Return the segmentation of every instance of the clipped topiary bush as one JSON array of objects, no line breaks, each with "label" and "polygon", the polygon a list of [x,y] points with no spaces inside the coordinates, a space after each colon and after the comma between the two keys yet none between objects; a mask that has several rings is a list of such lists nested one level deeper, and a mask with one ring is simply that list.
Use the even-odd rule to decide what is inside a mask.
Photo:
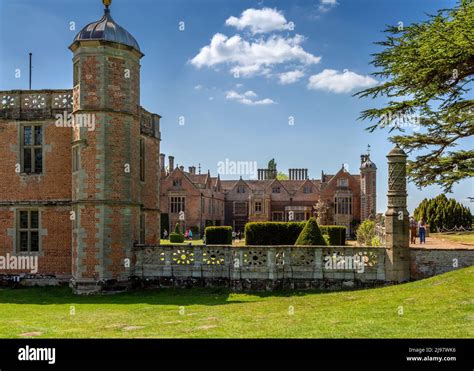
[{"label": "clipped topiary bush", "polygon": [[320,226],[321,233],[324,235],[328,235],[329,239],[329,245],[334,246],[344,246],[346,241],[346,227],[342,226],[332,225],[327,225],[325,226]]},{"label": "clipped topiary bush", "polygon": [[206,244],[219,244],[232,245],[232,227],[228,226],[207,226],[204,231]]},{"label": "clipped topiary bush", "polygon": [[300,245],[304,246],[309,245],[326,246],[327,244],[326,240],[325,240],[317,223],[315,218],[311,217],[306,224],[295,243],[295,245]]},{"label": "clipped topiary bush", "polygon": [[306,224],[305,222],[250,222],[245,225],[245,245],[293,245]]},{"label": "clipped topiary bush", "polygon": [[169,237],[170,242],[173,243],[183,243],[184,241],[184,235],[179,233],[171,233]]}]

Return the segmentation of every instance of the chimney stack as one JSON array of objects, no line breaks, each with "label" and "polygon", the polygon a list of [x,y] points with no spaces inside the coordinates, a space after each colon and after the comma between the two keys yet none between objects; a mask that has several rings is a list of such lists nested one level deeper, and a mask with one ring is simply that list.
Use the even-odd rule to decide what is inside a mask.
[{"label": "chimney stack", "polygon": [[194,166],[189,166],[189,173],[194,174],[195,174],[196,167]]},{"label": "chimney stack", "polygon": [[159,162],[160,170],[164,170],[165,166],[165,154],[161,153],[159,157]]},{"label": "chimney stack", "polygon": [[169,172],[171,173],[174,169],[174,156],[168,156],[169,168]]}]

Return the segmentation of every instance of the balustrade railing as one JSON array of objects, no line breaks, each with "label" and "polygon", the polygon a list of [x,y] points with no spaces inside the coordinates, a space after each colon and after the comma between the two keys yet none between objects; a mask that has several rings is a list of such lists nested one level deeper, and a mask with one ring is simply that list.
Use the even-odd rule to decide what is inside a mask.
[{"label": "balustrade railing", "polygon": [[205,245],[201,246],[191,245],[170,245],[152,246],[136,245],[135,250],[136,261],[134,274],[139,277],[212,278],[277,280],[286,278],[315,280],[320,279],[376,281],[383,281],[385,277],[385,247],[359,247],[337,246],[324,247],[318,246],[243,246]]}]

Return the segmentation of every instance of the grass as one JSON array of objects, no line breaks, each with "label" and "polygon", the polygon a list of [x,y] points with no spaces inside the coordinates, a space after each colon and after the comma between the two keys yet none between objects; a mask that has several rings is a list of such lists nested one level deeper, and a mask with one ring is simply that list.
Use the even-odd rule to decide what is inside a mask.
[{"label": "grass", "polygon": [[460,243],[474,244],[474,231],[465,231],[463,232],[455,232],[435,233],[431,233],[430,236],[437,238]]},{"label": "grass", "polygon": [[[172,243],[168,240],[170,239],[161,239],[160,242],[160,244],[164,244],[164,245],[168,244],[177,245],[189,245],[190,242],[193,245],[204,245],[203,241],[202,239],[196,240],[186,240],[182,243]],[[243,246],[245,245],[245,241],[244,239],[238,240],[237,239],[233,241],[233,245],[236,246]]]},{"label": "grass", "polygon": [[190,243],[193,245],[203,245],[203,241],[202,239],[196,240],[186,240],[182,243],[171,243],[169,239],[161,239],[160,242],[160,244],[164,245],[168,244],[177,245],[189,245]]},{"label": "grass", "polygon": [[67,287],[0,289],[0,338],[13,338],[33,336],[47,338],[129,338],[133,337],[172,338],[379,338],[422,338],[429,337],[452,338],[474,338],[474,266],[427,279],[400,285],[364,290],[325,293],[309,292],[233,293],[226,290],[198,289],[166,289],[154,291],[136,291],[113,295],[93,296],[74,296]]}]

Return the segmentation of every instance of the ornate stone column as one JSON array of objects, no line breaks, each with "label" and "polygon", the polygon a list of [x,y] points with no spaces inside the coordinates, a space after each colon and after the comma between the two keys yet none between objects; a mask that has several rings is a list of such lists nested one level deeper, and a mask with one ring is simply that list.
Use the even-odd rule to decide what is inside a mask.
[{"label": "ornate stone column", "polygon": [[388,163],[388,208],[385,214],[386,242],[386,257],[385,261],[386,281],[393,282],[403,282],[408,281],[410,277],[409,248],[409,217],[407,209],[406,174],[406,162],[407,156],[403,150],[396,145],[387,155]]}]

